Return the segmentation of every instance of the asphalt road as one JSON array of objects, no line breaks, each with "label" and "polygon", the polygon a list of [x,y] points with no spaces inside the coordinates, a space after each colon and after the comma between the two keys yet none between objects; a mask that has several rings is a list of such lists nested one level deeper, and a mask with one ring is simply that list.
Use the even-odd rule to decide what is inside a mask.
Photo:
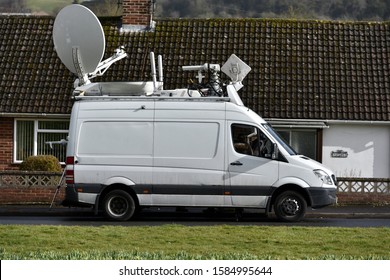
[{"label": "asphalt road", "polygon": [[252,210],[244,212],[242,218],[238,220],[234,211],[228,210],[213,212],[215,213],[204,212],[205,209],[190,208],[185,211],[179,211],[175,208],[148,208],[141,212],[131,220],[126,222],[114,222],[106,219],[102,216],[95,216],[91,209],[75,208],[55,207],[51,209],[47,206],[0,206],[0,224],[5,225],[13,225],[17,224],[30,225],[34,225],[101,226],[105,225],[124,226],[156,226],[170,224],[177,224],[189,226],[206,226],[227,224],[232,225],[280,226],[305,226],[328,227],[390,227],[390,206],[375,207],[369,206],[329,207],[317,210],[309,210],[306,216],[301,222],[295,223],[286,223],[278,221],[272,213],[268,218],[259,211]]}]

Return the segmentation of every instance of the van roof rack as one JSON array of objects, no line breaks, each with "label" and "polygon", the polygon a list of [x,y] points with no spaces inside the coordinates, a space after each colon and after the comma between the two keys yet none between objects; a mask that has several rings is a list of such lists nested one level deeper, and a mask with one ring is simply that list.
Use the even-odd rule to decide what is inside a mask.
[{"label": "van roof rack", "polygon": [[211,97],[207,98],[201,97],[175,97],[167,95],[165,96],[124,96],[126,95],[118,96],[110,96],[106,95],[104,96],[74,96],[74,100],[100,100],[123,101],[139,101],[143,100],[152,101],[167,101],[186,102],[190,101],[191,102],[231,102],[231,99],[228,97]]},{"label": "van roof rack", "polygon": [[207,95],[207,88],[202,88],[196,89],[192,88],[168,89],[154,89],[154,81],[148,81],[144,82],[107,82],[91,83],[77,88],[73,91],[73,95],[76,99],[82,97],[93,97],[97,98],[106,97],[145,97],[149,98],[153,97],[170,98],[193,98],[206,99],[218,97],[226,97],[228,96],[223,94],[219,95],[215,94],[211,95]]},{"label": "van roof rack", "polygon": [[[73,95],[76,100],[85,97],[103,98],[106,97],[125,97],[129,98],[140,97],[177,98],[184,100],[193,98],[202,99],[217,98],[217,100],[223,100],[226,102],[232,102],[238,105],[243,105],[243,103],[237,92],[237,91],[243,87],[242,80],[251,69],[243,62],[238,57],[233,54],[222,68],[217,64],[207,64],[192,66],[182,66],[183,71],[197,71],[197,82],[193,82],[188,88],[166,89],[163,88],[163,77],[162,56],[158,57],[159,80],[157,82],[157,76],[154,57],[153,51],[150,55],[153,81],[127,82],[110,82],[88,83],[78,86],[74,90]],[[220,75],[221,70],[232,79],[228,84],[221,82]],[[207,74],[208,79],[205,79]]]}]

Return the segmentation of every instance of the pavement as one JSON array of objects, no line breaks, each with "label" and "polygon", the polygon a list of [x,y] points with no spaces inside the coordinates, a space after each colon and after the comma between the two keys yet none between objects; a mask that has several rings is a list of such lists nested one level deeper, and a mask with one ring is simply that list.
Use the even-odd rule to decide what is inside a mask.
[{"label": "pavement", "polygon": [[368,205],[342,205],[330,206],[318,209],[309,209],[305,217],[343,218],[373,218],[390,219],[390,204],[382,205]]},{"label": "pavement", "polygon": [[[330,206],[318,209],[308,209],[306,217],[319,218],[368,218],[372,219],[376,218],[385,219],[390,219],[390,205],[386,204],[387,205],[344,205]],[[71,208],[54,205],[51,209],[49,205],[36,204],[30,205],[23,204],[19,205],[0,205],[0,217],[3,216],[68,216],[93,215],[93,212],[91,208]]]}]

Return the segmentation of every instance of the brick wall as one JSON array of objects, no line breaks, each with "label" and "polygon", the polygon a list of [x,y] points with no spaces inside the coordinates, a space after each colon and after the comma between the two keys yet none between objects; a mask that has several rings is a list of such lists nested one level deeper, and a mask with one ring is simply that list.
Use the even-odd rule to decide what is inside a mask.
[{"label": "brick wall", "polygon": [[[62,173],[44,172],[6,171],[0,171],[0,204],[50,204],[57,189]],[[65,183],[62,181],[62,186],[55,201],[58,203],[64,199],[64,191]]]},{"label": "brick wall", "polygon": [[12,166],[13,156],[12,151],[13,153],[13,133],[14,119],[12,118],[0,118],[0,170],[5,170],[12,169],[16,168]]},{"label": "brick wall", "polygon": [[338,204],[372,204],[379,205],[390,204],[390,194],[384,194],[362,193],[338,193],[337,196],[338,200]]},{"label": "brick wall", "polygon": [[[0,200],[0,204],[50,204],[53,198],[57,188],[54,186],[49,187],[14,187],[0,188],[1,193]],[[55,200],[55,204],[60,204],[64,197],[64,188],[60,188],[60,190]]]},{"label": "brick wall", "polygon": [[149,0],[123,0],[123,10],[122,23],[125,25],[142,25],[149,26],[151,21],[151,1]]}]

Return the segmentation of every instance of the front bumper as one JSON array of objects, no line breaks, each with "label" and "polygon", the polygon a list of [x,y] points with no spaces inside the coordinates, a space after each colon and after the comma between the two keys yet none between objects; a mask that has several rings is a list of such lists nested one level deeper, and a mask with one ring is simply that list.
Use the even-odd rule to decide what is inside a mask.
[{"label": "front bumper", "polygon": [[334,204],[337,202],[336,189],[337,188],[316,188],[312,187],[308,189],[311,201],[311,207],[315,209],[315,208],[319,208]]}]

